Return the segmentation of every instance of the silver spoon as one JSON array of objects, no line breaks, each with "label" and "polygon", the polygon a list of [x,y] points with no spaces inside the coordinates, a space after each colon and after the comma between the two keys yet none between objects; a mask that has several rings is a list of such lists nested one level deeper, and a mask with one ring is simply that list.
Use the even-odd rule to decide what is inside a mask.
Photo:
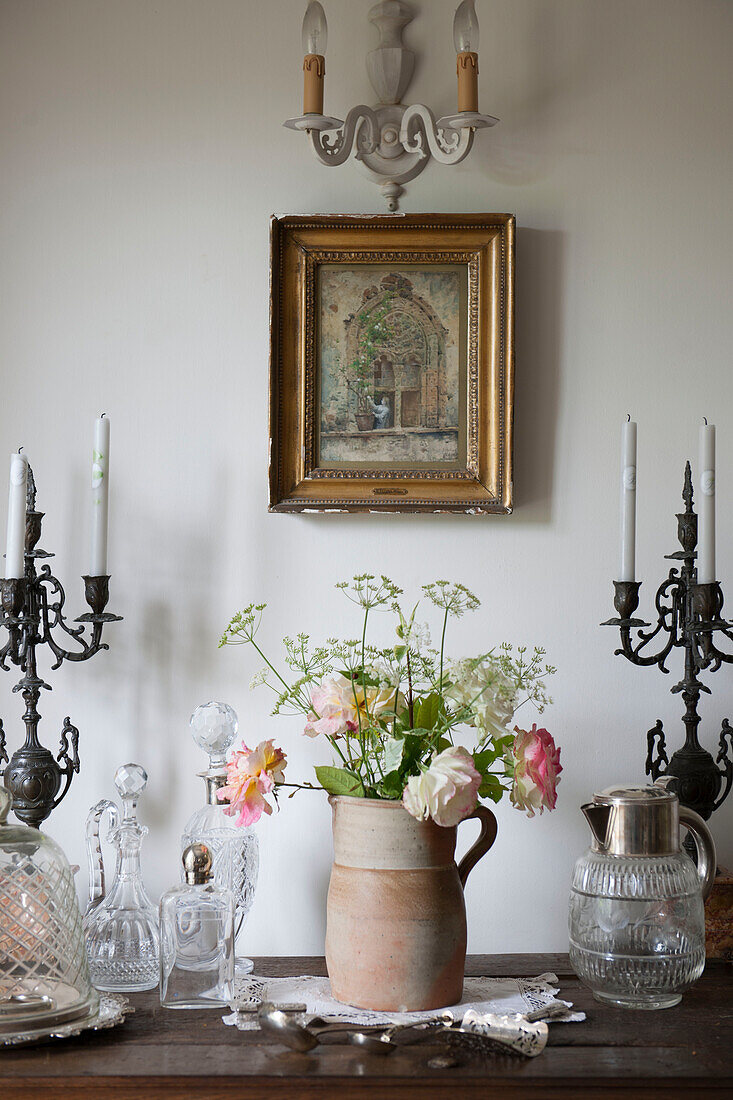
[{"label": "silver spoon", "polygon": [[301,1024],[270,1002],[262,1002],[257,1014],[261,1029],[268,1035],[292,1049],[302,1053],[309,1051],[319,1044],[321,1035],[335,1031],[347,1036],[349,1042],[371,1053],[386,1055],[397,1049],[398,1045],[392,1041],[392,1035],[397,1031],[416,1027],[421,1028],[436,1026],[444,1027],[451,1017],[445,1014],[441,1017],[387,1027],[376,1034],[361,1030],[357,1031],[349,1031],[344,1027],[343,1022],[329,1023],[316,1016],[307,1027]]}]

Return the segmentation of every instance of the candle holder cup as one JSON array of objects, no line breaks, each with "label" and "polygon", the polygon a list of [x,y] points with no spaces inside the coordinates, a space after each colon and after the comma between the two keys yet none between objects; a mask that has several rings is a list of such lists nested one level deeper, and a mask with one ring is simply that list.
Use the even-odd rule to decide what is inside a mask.
[{"label": "candle holder cup", "polygon": [[665,557],[681,564],[671,567],[667,578],[660,584],[655,597],[657,621],[651,630],[639,629],[632,640],[632,628],[651,626],[631,617],[638,606],[640,582],[614,582],[614,605],[620,616],[601,624],[619,627],[622,645],[614,652],[640,667],[657,666],[664,674],[669,671],[665,663],[673,650],[680,647],[684,652],[684,676],[671,688],[672,694],[681,694],[685,709],[682,719],[685,730],[685,744],[668,759],[665,734],[660,718],[647,733],[646,773],[655,781],[662,774],[674,777],[673,787],[682,803],[707,820],[726,798],[733,784],[733,731],[727,718],[723,720],[716,759],[699,744],[698,729],[701,719],[697,709],[701,693],[711,694],[710,688],[698,678],[703,670],[715,672],[724,664],[733,664],[733,652],[721,651],[717,639],[724,637],[733,643],[733,626],[722,618],[723,592],[719,582],[698,583],[696,566],[697,516],[694,511],[691,466],[687,461],[682,496],[686,506],[683,513],[677,514],[680,549]]},{"label": "candle holder cup", "polygon": [[628,626],[626,627],[651,625],[640,619],[632,618],[639,604],[639,591],[641,582],[633,581],[614,581],[614,605],[619,617],[608,620],[601,625]]},{"label": "candle holder cup", "polygon": [[92,609],[92,612],[83,614],[74,620],[78,623],[104,623],[116,621],[120,621],[121,617],[104,611],[109,599],[109,575],[93,576],[83,575],[85,586],[85,600]]},{"label": "candle holder cup", "polygon": [[[64,588],[46,563],[37,568],[37,561],[54,556],[38,547],[44,514],[35,509],[36,488],[32,470],[28,467],[25,538],[25,576],[18,579],[7,579],[2,582],[0,625],[8,629],[8,639],[0,649],[0,669],[9,670],[8,661],[21,669],[24,675],[12,691],[21,693],[25,706],[23,720],[26,730],[25,744],[8,760],[5,731],[0,720],[0,763],[7,763],[3,781],[13,797],[13,812],[26,824],[38,827],[65,796],[80,765],[78,750],[79,732],[67,715],[62,726],[59,753],[55,756],[38,741],[39,713],[37,707],[42,689],[52,689],[37,673],[36,648],[47,644],[54,658],[53,670],[65,661],[82,662],[108,647],[101,639],[104,623],[120,620],[119,616],[104,613],[109,591],[109,576],[85,577],[85,595],[92,612],[77,619],[78,627],[68,625],[63,610],[65,602]],[[69,649],[60,644],[58,632],[64,633],[71,641]],[[84,623],[92,624],[90,632],[85,637]]]}]

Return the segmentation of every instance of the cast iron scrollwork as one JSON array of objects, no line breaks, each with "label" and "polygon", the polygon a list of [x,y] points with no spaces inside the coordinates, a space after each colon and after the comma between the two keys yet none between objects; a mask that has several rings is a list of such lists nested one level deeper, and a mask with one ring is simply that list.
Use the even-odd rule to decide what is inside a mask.
[{"label": "cast iron scrollwork", "polygon": [[[733,641],[733,628],[722,616],[723,594],[719,583],[698,584],[696,566],[697,516],[694,511],[691,466],[687,462],[683,490],[684,512],[677,514],[679,550],[666,556],[678,564],[670,568],[668,576],[659,587],[655,596],[656,624],[652,625],[634,616],[639,604],[640,581],[614,581],[614,605],[619,616],[601,624],[618,627],[622,644],[615,652],[641,668],[655,665],[664,673],[670,673],[666,661],[675,648],[684,650],[684,676],[671,689],[672,694],[681,694],[685,709],[682,719],[686,733],[685,744],[668,759],[664,730],[660,719],[647,734],[646,774],[655,780],[662,775],[673,776],[675,789],[681,801],[707,819],[725,800],[733,784],[733,728],[724,720],[716,759],[700,745],[698,738],[700,694],[712,692],[699,678],[701,671],[715,672],[725,663],[733,663],[733,654],[720,650],[714,639],[722,635]],[[658,649],[654,650],[655,639],[659,639]]]},{"label": "cast iron scrollwork", "polygon": [[[2,580],[0,624],[8,630],[7,642],[0,648],[0,667],[8,671],[8,660],[23,671],[23,677],[13,688],[13,693],[21,693],[25,704],[23,719],[26,729],[25,743],[8,760],[3,727],[0,721],[0,763],[7,762],[3,780],[13,796],[13,811],[26,824],[38,827],[65,796],[80,765],[78,749],[79,732],[67,716],[63,723],[59,753],[56,759],[38,740],[39,713],[37,707],[41,691],[52,687],[37,674],[36,647],[47,644],[55,659],[51,669],[56,669],[65,661],[78,662],[86,660],[109,646],[101,641],[104,624],[121,619],[105,612],[109,590],[109,576],[84,577],[86,600],[92,611],[77,618],[77,626],[69,625],[64,614],[65,591],[47,563],[37,568],[37,561],[54,556],[37,547],[41,534],[43,514],[35,509],[36,489],[32,472],[29,467],[26,516],[25,577]],[[71,641],[68,648],[61,644],[60,631]]]}]

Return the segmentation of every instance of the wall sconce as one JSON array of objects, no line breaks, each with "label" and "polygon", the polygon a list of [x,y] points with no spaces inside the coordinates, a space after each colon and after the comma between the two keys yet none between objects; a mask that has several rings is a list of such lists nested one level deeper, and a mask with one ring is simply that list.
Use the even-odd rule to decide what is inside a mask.
[{"label": "wall sconce", "polygon": [[326,166],[342,165],[353,153],[361,169],[381,187],[390,211],[396,211],[405,183],[420,175],[431,158],[443,164],[458,164],[470,153],[476,129],[494,126],[499,119],[478,113],[478,23],[473,0],[463,0],[455,12],[453,32],[457,58],[458,94],[457,113],[436,120],[428,107],[421,104],[405,105],[401,102],[413,75],[415,54],[403,45],[402,32],[414,16],[404,0],[383,0],[370,10],[368,19],[379,29],[379,46],[366,55],[367,72],[379,102],[372,108],[362,104],[352,108],[344,121],[323,114],[323,100],[327,22],[321,2],[310,0],[303,21],[304,77],[303,115],[284,122],[286,127],[307,132],[317,158]]}]

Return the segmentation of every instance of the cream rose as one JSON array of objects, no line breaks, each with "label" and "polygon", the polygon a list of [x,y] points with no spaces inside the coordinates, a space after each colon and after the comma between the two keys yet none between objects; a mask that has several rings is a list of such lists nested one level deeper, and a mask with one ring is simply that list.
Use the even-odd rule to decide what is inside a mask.
[{"label": "cream rose", "polygon": [[410,814],[419,820],[424,820],[430,817],[439,825],[447,827],[456,825],[476,808],[481,777],[475,767],[471,754],[460,745],[446,749],[435,757],[426,771],[409,779],[403,794],[403,803]]}]

